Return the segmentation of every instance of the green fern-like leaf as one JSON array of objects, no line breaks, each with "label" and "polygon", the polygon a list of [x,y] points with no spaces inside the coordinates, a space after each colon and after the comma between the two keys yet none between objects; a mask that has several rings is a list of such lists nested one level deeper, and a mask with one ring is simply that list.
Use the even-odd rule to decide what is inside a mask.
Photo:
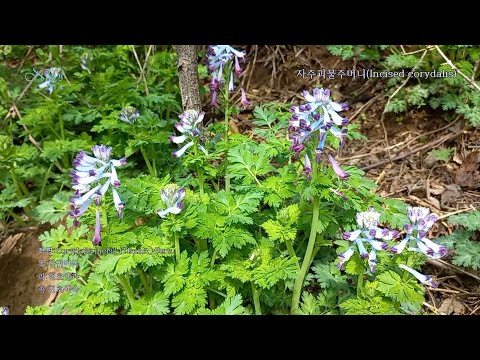
[{"label": "green fern-like leaf", "polygon": [[409,302],[415,305],[420,305],[424,301],[423,288],[418,286],[417,282],[410,277],[407,281],[403,281],[399,274],[392,271],[387,271],[377,276],[378,290],[388,297],[400,302]]},{"label": "green fern-like leaf", "polygon": [[474,211],[466,213],[451,216],[449,217],[448,222],[450,224],[463,226],[466,230],[471,231],[475,231],[480,229],[480,211]]},{"label": "green fern-like leaf", "polygon": [[201,309],[198,313],[202,315],[249,315],[250,313],[242,304],[243,300],[241,294],[236,294],[235,296],[226,298],[223,303],[214,310],[205,309]]},{"label": "green fern-like leaf", "polygon": [[169,306],[169,301],[167,297],[161,292],[157,292],[153,297],[149,296],[136,301],[133,306],[131,310],[129,311],[129,315],[164,315],[170,313]]}]

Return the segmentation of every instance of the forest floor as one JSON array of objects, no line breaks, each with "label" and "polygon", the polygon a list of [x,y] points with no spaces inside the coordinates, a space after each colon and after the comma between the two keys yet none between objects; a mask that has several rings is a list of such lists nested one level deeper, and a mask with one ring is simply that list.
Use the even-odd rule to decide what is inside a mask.
[{"label": "forest floor", "polygon": [[[476,186],[480,181],[477,170],[480,159],[476,151],[480,146],[480,130],[469,127],[461,117],[427,108],[410,111],[401,118],[392,113],[382,114],[388,99],[383,93],[385,82],[337,75],[328,78],[328,70],[356,70],[373,68],[369,62],[345,61],[329,54],[325,46],[249,46],[248,51],[249,60],[241,84],[246,90],[250,103],[249,109],[267,102],[295,104],[303,100],[300,96],[302,90],[321,86],[331,89],[333,100],[349,103],[350,109],[344,114],[354,123],[360,125],[360,130],[367,140],[352,140],[336,155],[340,165],[355,165],[364,170],[367,176],[378,184],[377,193],[384,197],[400,199],[413,206],[424,206],[440,216],[439,225],[432,229],[430,235],[434,237],[452,233],[454,227],[446,222],[448,216],[480,207],[480,192]],[[42,285],[48,288],[49,282],[36,280],[37,273],[46,272],[39,265],[40,260],[48,261],[48,256],[38,252],[39,247],[38,236],[42,231],[37,228],[27,228],[13,234],[0,234],[0,306],[9,306],[11,314],[23,314],[27,305],[50,304],[56,296],[47,291],[43,294],[37,289]],[[424,305],[426,312],[437,314],[480,314],[480,272],[454,266],[448,257],[441,260],[428,261],[425,272],[436,276],[440,287],[428,290]],[[234,128],[241,132],[249,132],[251,128],[251,112],[247,111],[232,119]],[[453,149],[453,155],[449,161],[439,161],[429,153],[432,149]],[[309,70],[327,70],[326,78],[297,75],[302,68],[306,75]],[[239,92],[232,98],[239,100]]]}]

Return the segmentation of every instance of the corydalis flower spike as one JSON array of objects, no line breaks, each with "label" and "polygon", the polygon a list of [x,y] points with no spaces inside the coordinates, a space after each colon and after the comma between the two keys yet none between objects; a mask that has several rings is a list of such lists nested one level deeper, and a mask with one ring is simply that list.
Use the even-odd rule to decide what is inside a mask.
[{"label": "corydalis flower spike", "polygon": [[432,280],[432,276],[428,275],[424,275],[413,269],[405,265],[401,264],[398,266],[411,274],[418,280],[423,284],[430,286],[434,288],[438,287],[438,284]]},{"label": "corydalis flower spike", "polygon": [[168,184],[161,192],[161,197],[165,204],[167,208],[165,210],[159,209],[157,213],[162,219],[169,214],[176,214],[180,213],[183,207],[183,199],[185,196],[186,192],[185,188],[180,188],[175,184]]},{"label": "corydalis flower spike", "polygon": [[119,116],[119,119],[127,123],[132,124],[137,120],[140,115],[140,111],[135,108],[131,106],[126,106],[122,111]]},{"label": "corydalis flower spike", "polygon": [[204,118],[205,114],[204,112],[199,112],[195,110],[187,110],[179,115],[180,121],[175,124],[175,128],[183,134],[179,136],[171,136],[170,139],[172,143],[178,144],[182,144],[188,141],[182,148],[172,153],[172,156],[176,157],[180,157],[192,146],[196,144],[201,151],[207,154],[207,152],[203,146],[199,144],[199,140],[198,139],[201,133],[201,125]]},{"label": "corydalis flower spike", "polygon": [[231,93],[234,89],[234,73],[238,78],[242,72],[240,65],[240,60],[245,60],[245,53],[237,50],[228,45],[217,45],[215,46],[210,46],[208,52],[208,68],[211,74],[212,78],[210,85],[212,99],[211,103],[212,107],[216,107],[217,103],[217,95],[223,82],[223,68],[230,69],[229,73],[225,75],[228,81],[228,89]]},{"label": "corydalis flower spike", "polygon": [[[71,171],[70,175],[72,179],[72,187],[75,191],[74,196],[69,200],[73,208],[68,215],[74,218],[74,225],[78,226],[80,223],[78,219],[82,216],[94,201],[98,208],[102,203],[102,199],[112,184],[116,188],[121,184],[117,175],[116,166],[122,166],[126,164],[126,159],[111,159],[112,148],[104,145],[96,145],[91,148],[94,157],[88,155],[83,151],[77,154],[73,163],[75,169]],[[101,228],[99,214],[99,210],[97,207],[97,217],[93,242],[96,246],[101,240]],[[112,189],[114,204],[120,217],[121,217],[124,204],[120,199],[115,189]],[[106,172],[108,168],[111,172]]]}]

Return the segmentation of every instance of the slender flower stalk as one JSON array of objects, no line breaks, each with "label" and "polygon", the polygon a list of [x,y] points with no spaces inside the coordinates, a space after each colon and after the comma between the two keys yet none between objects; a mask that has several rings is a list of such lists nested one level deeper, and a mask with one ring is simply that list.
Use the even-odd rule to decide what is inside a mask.
[{"label": "slender flower stalk", "polygon": [[[208,50],[208,68],[211,75],[210,89],[212,97],[211,102],[212,107],[217,107],[218,95],[223,85],[228,81],[228,87],[225,87],[224,93],[225,134],[224,139],[226,144],[224,165],[225,169],[225,190],[228,194],[230,190],[230,178],[228,175],[228,138],[229,124],[230,106],[229,102],[230,98],[230,94],[234,89],[234,75],[239,78],[242,73],[242,69],[240,63],[245,61],[246,53],[242,51],[239,51],[228,45],[217,45],[215,46],[210,46]],[[249,104],[247,99],[245,90],[241,88],[241,105],[245,110]]]},{"label": "slender flower stalk", "polygon": [[[299,271],[298,271],[294,286],[292,298],[291,311],[292,315],[298,309],[299,305],[302,287],[307,273],[311,263],[314,248],[317,236],[317,231],[319,218],[320,204],[319,197],[314,195],[313,201],[312,220],[311,225],[310,234],[305,255],[303,259],[302,265]],[[314,179],[317,174],[317,165],[314,161],[312,169],[312,175]]]}]

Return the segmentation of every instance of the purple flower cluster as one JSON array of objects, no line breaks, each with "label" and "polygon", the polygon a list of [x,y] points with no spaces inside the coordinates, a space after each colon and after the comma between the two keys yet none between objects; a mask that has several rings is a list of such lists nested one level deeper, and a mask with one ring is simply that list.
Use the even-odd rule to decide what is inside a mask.
[{"label": "purple flower cluster", "polygon": [[207,155],[208,154],[204,147],[198,143],[198,138],[201,132],[200,125],[202,123],[205,113],[194,110],[186,110],[185,112],[179,115],[180,121],[175,124],[176,129],[183,135],[177,136],[171,136],[170,141],[176,144],[182,144],[188,140],[191,140],[177,151],[171,154],[175,157],[181,157],[185,152],[185,151],[196,143],[198,144],[199,149]]},{"label": "purple flower cluster", "polygon": [[[344,239],[354,242],[362,259],[368,259],[369,266],[372,273],[375,272],[377,262],[376,255],[376,251],[387,250],[389,249],[388,243],[379,240],[391,240],[399,236],[399,231],[378,227],[380,213],[376,212],[372,207],[367,210],[369,211],[357,213],[356,220],[360,228],[352,232],[345,232],[343,235]],[[339,255],[338,269],[343,269],[345,262],[347,262],[355,252],[355,247],[351,246],[347,251]],[[366,250],[365,245],[369,245],[371,248],[370,253]]]},{"label": "purple flower cluster", "polygon": [[411,223],[405,225],[405,229],[407,236],[397,245],[391,248],[391,253],[398,254],[404,250],[406,246],[411,240],[415,241],[417,247],[409,247],[408,250],[422,253],[428,257],[435,259],[443,257],[447,255],[447,249],[445,246],[437,244],[426,237],[429,231],[438,218],[438,216],[430,212],[429,208],[419,207],[407,207],[407,214]]},{"label": "purple flower cluster", "polygon": [[[344,147],[347,131],[344,126],[348,125],[349,120],[340,116],[337,112],[347,110],[348,106],[344,103],[339,103],[335,102],[330,99],[330,90],[321,88],[315,88],[311,94],[305,90],[302,95],[308,103],[297,106],[292,106],[289,111],[293,113],[290,120],[289,133],[289,139],[291,143],[291,151],[295,153],[298,159],[301,152],[305,149],[307,140],[310,140],[318,131],[318,143],[315,149],[316,157],[316,162],[320,161],[322,155],[326,144],[327,133],[329,132],[340,140],[340,145]],[[348,178],[349,174],[342,170],[332,155],[328,154],[328,158],[335,172],[340,178],[344,180]],[[310,180],[311,164],[308,154],[305,154],[305,165],[304,169],[308,179]]]},{"label": "purple flower cluster", "polygon": [[78,226],[80,224],[78,219],[82,216],[94,201],[96,205],[96,223],[93,244],[98,245],[101,241],[100,207],[102,198],[105,194],[110,186],[113,185],[112,190],[114,204],[120,219],[125,205],[121,200],[116,189],[121,185],[115,168],[126,164],[126,158],[117,159],[111,159],[112,148],[104,145],[96,145],[91,148],[94,157],[88,155],[83,151],[77,154],[73,162],[74,168],[70,174],[72,181],[72,187],[75,191],[74,195],[70,200],[73,209],[68,214],[74,218],[74,224]]},{"label": "purple flower cluster", "polygon": [[[407,213],[410,220],[410,224],[405,225],[406,237],[395,246],[391,247],[385,242],[379,241],[374,239],[389,240],[397,239],[400,233],[396,230],[382,229],[378,227],[378,222],[381,215],[372,208],[369,208],[367,212],[362,212],[358,213],[356,218],[360,229],[352,232],[345,232],[343,235],[344,239],[355,242],[360,253],[360,257],[364,259],[368,258],[370,269],[372,273],[375,271],[376,257],[376,250],[386,250],[393,254],[400,254],[405,248],[410,241],[415,241],[417,247],[410,247],[408,250],[422,253],[428,257],[436,259],[444,256],[448,253],[445,246],[437,244],[426,237],[428,232],[438,218],[435,214],[431,213],[428,208],[418,207],[407,207]],[[405,265],[399,265],[399,267],[409,272],[421,282],[433,287],[437,286],[429,275],[423,275],[411,268]],[[338,266],[341,270],[344,266],[345,262],[349,260],[356,250],[352,246],[338,256]],[[368,253],[363,243],[371,244],[372,250]]]},{"label": "purple flower cluster", "polygon": [[[212,99],[211,103],[212,107],[216,107],[218,94],[222,85],[223,77],[226,67],[230,65],[230,72],[228,75],[228,89],[231,93],[234,89],[234,72],[238,78],[242,73],[242,68],[240,67],[240,63],[245,61],[246,52],[239,51],[228,45],[217,45],[215,46],[209,46],[208,51],[208,68],[211,74],[212,78],[210,85],[211,95],[212,93]],[[241,103],[244,109],[247,107],[248,103],[244,89],[241,89],[242,94],[241,99]]]},{"label": "purple flower cluster", "polygon": [[174,184],[168,184],[161,192],[161,197],[167,208],[165,210],[159,209],[157,213],[162,218],[166,217],[169,214],[179,214],[183,208],[183,199],[185,196],[186,192],[185,188],[181,188]]}]

